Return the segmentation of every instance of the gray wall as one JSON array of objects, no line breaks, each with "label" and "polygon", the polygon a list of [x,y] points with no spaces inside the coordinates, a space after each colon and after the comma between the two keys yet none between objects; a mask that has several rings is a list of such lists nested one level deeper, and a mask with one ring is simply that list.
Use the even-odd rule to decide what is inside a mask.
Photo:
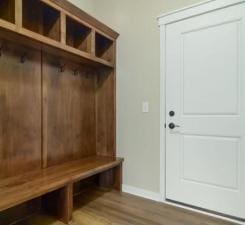
[{"label": "gray wall", "polygon": [[[156,17],[161,13],[183,7],[193,3],[199,2],[201,0],[156,0],[152,1],[146,0],[123,0],[119,1],[111,0],[70,0],[70,1],[100,20],[113,28],[121,34],[118,43],[118,53],[117,94],[117,146],[118,156],[125,157],[124,172],[124,184],[153,192],[160,193],[160,183],[160,158],[160,130],[159,126],[160,120],[160,106],[159,101],[160,97],[159,82],[159,69],[160,65],[159,58],[159,31],[157,24]],[[150,105],[150,111],[147,115],[141,112],[141,105],[142,101],[149,101]]]}]

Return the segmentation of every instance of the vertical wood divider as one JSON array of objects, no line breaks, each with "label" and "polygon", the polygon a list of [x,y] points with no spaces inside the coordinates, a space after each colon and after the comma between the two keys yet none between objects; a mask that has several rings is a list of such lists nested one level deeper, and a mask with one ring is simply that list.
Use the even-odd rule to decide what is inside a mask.
[{"label": "vertical wood divider", "polygon": [[61,42],[62,44],[66,44],[66,14],[62,11],[61,10],[60,17],[60,26],[61,38]]},{"label": "vertical wood divider", "polygon": [[94,57],[96,55],[95,50],[96,52],[96,40],[95,35],[96,37],[95,33],[95,29],[92,29],[91,40],[91,53]]},{"label": "vertical wood divider", "polygon": [[[114,148],[115,150],[117,145],[117,130],[116,126],[117,127],[116,123],[117,119],[117,75],[116,77],[117,71],[117,53],[117,41],[114,41],[113,44],[113,61],[114,67],[113,74],[114,80],[113,78],[114,98],[114,136],[115,134],[114,143]],[[115,151],[113,156],[116,157],[116,149]],[[121,178],[121,191],[122,189],[122,177]],[[122,171],[122,163],[121,165],[121,173]],[[120,175],[122,176],[122,174]]]},{"label": "vertical wood divider", "polygon": [[44,58],[43,52],[42,51],[41,64],[41,76],[42,80],[41,84],[42,84],[41,88],[42,92],[42,129],[42,168],[46,168],[47,166],[47,162],[48,152],[47,146],[48,142],[47,137],[47,116],[47,80],[46,76],[43,72],[43,68]]},{"label": "vertical wood divider", "polygon": [[22,28],[22,10],[23,12],[22,7],[22,0],[15,0],[15,23],[18,31],[19,30]]},{"label": "vertical wood divider", "polygon": [[39,7],[38,10],[38,22],[39,20],[38,28],[38,32],[41,34],[43,34],[44,27],[43,26],[43,21],[44,17],[42,7]]}]

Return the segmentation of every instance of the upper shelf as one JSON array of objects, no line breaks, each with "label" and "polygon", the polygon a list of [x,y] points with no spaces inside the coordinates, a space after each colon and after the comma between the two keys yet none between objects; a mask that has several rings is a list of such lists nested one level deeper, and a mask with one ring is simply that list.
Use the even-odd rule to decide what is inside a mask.
[{"label": "upper shelf", "polygon": [[26,45],[30,45],[35,48],[41,49],[51,53],[62,56],[68,55],[73,58],[82,63],[88,63],[94,65],[102,65],[113,68],[115,62],[114,55],[116,38],[111,37],[88,23],[77,17],[71,12],[65,10],[51,0],[0,0],[0,37],[6,39],[10,39]]}]

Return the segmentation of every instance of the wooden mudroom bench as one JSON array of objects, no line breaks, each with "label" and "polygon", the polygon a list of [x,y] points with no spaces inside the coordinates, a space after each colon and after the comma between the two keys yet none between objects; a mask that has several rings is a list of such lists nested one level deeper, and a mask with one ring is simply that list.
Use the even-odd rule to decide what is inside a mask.
[{"label": "wooden mudroom bench", "polygon": [[122,180],[122,159],[116,157],[116,42],[119,34],[107,26],[65,0],[0,0],[0,225],[6,225],[24,223],[31,215],[50,216],[67,224],[72,220],[73,200],[85,190],[95,187],[121,190]]},{"label": "wooden mudroom bench", "polygon": [[[101,157],[95,156],[79,160],[74,161],[51,167],[38,171],[31,172],[5,179],[0,180],[0,211],[3,211],[15,206],[51,192],[61,189],[62,191],[59,195],[59,199],[57,199],[59,207],[59,212],[53,212],[62,222],[68,223],[71,219],[73,196],[73,185],[75,183],[98,174],[100,175],[97,183],[103,187],[110,187],[115,189],[121,191],[121,168],[123,160],[119,158]],[[110,174],[110,172],[114,174],[110,181],[105,177]]]}]

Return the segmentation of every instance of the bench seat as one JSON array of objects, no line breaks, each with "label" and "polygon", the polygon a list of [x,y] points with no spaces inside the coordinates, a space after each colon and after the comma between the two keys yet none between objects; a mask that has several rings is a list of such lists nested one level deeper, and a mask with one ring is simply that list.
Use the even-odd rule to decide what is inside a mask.
[{"label": "bench seat", "polygon": [[23,174],[23,175],[8,178],[0,180],[0,211],[5,210],[27,201],[41,196],[50,192],[54,191],[67,185],[84,179],[94,175],[111,169],[120,166],[123,160],[124,159],[118,158],[105,157],[97,156],[93,156],[87,158],[62,164],[63,165],[54,166],[44,169]]}]

